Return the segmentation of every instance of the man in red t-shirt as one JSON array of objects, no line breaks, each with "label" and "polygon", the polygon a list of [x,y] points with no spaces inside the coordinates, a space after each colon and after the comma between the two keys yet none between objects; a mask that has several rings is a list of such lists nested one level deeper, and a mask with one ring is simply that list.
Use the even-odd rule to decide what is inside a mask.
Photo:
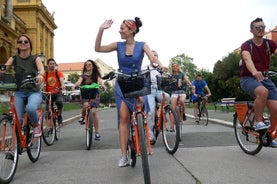
[{"label": "man in red t-shirt", "polygon": [[[255,114],[255,130],[267,129],[270,125],[265,124],[263,121],[263,112],[266,106],[268,107],[270,114],[270,120],[271,124],[275,123],[277,122],[273,121],[277,119],[277,89],[274,83],[269,79],[262,74],[270,70],[270,58],[271,54],[277,54],[277,45],[274,41],[265,39],[263,37],[265,33],[265,24],[261,18],[257,18],[251,22],[250,27],[250,31],[253,35],[252,39],[247,41],[242,44],[241,49],[242,61],[243,61],[240,74],[240,85],[243,90],[248,94],[255,98],[254,104]],[[277,148],[277,141],[273,140],[270,146]]]},{"label": "man in red t-shirt", "polygon": [[63,102],[62,90],[66,89],[65,88],[64,80],[64,76],[62,72],[56,69],[57,64],[53,58],[51,58],[47,60],[47,65],[48,69],[47,70],[43,75],[46,86],[46,88],[45,86],[46,92],[51,92],[52,94],[52,102],[55,103],[56,103],[58,110],[58,124],[61,125],[63,120],[62,116]]}]

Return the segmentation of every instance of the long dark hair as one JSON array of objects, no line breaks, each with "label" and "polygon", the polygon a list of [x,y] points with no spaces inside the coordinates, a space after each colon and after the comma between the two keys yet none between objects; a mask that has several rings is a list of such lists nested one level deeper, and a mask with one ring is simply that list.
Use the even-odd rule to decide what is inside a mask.
[{"label": "long dark hair", "polygon": [[92,81],[97,82],[98,82],[98,77],[102,78],[101,77],[101,73],[98,66],[95,61],[89,59],[84,63],[83,70],[83,74],[87,71],[86,68],[86,63],[89,62],[91,63],[93,67],[92,71],[92,75],[91,77]]}]

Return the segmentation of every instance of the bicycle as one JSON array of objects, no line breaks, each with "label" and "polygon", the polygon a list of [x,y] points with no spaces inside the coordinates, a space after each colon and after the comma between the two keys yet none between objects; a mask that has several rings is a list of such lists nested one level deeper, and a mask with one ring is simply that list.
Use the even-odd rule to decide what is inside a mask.
[{"label": "bicycle", "polygon": [[198,96],[197,102],[198,106],[197,119],[197,124],[200,124],[202,121],[204,125],[207,126],[209,122],[209,118],[208,111],[206,107],[207,100],[208,96],[200,95],[198,93],[197,98]]},{"label": "bicycle", "polygon": [[[166,104],[166,99],[164,91],[162,94],[162,100],[160,104],[157,99],[156,97],[155,99],[156,103],[156,107],[154,112],[155,116],[155,120],[154,121],[155,123],[153,128],[153,132],[156,138],[156,140],[160,132],[162,132],[163,140],[166,149],[170,154],[174,154],[177,150],[179,146],[180,129],[180,125],[179,123],[180,121],[176,113],[169,104]],[[161,82],[163,80],[161,76],[157,76],[158,89],[161,90],[165,89],[168,85],[164,86]]]},{"label": "bicycle", "polygon": [[96,109],[95,103],[99,103],[99,99],[100,97],[98,93],[98,89],[100,88],[100,85],[96,83],[92,83],[91,85],[86,85],[80,86],[80,90],[82,98],[87,99],[89,104],[86,106],[85,110],[85,114],[84,118],[86,134],[86,146],[87,150],[89,150],[91,149],[93,133],[93,127],[94,121],[92,109]]},{"label": "bicycle", "polygon": [[130,166],[135,168],[137,156],[141,156],[142,164],[144,179],[144,183],[150,184],[151,181],[148,158],[148,154],[151,155],[152,153],[152,148],[150,142],[150,138],[148,130],[148,126],[147,115],[144,109],[144,100],[140,97],[147,95],[151,93],[150,86],[150,70],[142,70],[141,72],[132,74],[126,74],[119,72],[111,72],[102,78],[105,80],[111,80],[117,77],[118,83],[125,98],[135,98],[134,112],[131,114],[131,118],[129,136],[128,144],[127,149],[128,157],[130,161]]},{"label": "bicycle", "polygon": [[45,100],[45,105],[47,105],[46,110],[43,115],[43,120],[41,124],[42,133],[42,137],[46,145],[50,146],[51,145],[55,142],[53,141],[60,139],[60,127],[57,122],[57,108],[56,104],[53,104],[52,99],[52,95],[54,95],[50,92],[48,92],[42,91],[44,102]]},{"label": "bicycle", "polygon": [[[41,148],[41,137],[34,137],[33,132],[33,128],[29,122],[29,119],[27,113],[24,114],[23,126],[22,127],[18,118],[14,102],[14,91],[17,86],[13,83],[7,83],[4,78],[1,78],[6,74],[1,73],[0,86],[0,91],[7,93],[10,97],[9,108],[8,113],[0,116],[0,131],[1,135],[0,140],[0,183],[10,183],[15,175],[19,157],[24,151],[27,151],[27,154],[31,162],[36,162],[40,156]],[[35,83],[34,79],[29,76],[26,80],[22,81],[22,86]],[[39,118],[42,119],[42,108],[38,109]],[[5,70],[6,67],[1,66],[1,71]],[[9,76],[6,78],[10,78],[13,74]]]},{"label": "bicycle", "polygon": [[[251,155],[255,155],[261,151],[262,147],[269,147],[271,143],[277,136],[276,130],[277,126],[276,120],[271,124],[270,128],[262,130],[259,130],[255,131],[254,124],[255,126],[254,117],[254,109],[253,102],[237,102],[234,104],[235,110],[235,112],[233,116],[234,117],[233,121],[233,125],[236,138],[237,141],[241,149],[246,153]],[[277,72],[270,71],[268,72],[264,72],[264,76],[267,77],[277,76]],[[266,124],[265,118],[264,116],[264,121]]]},{"label": "bicycle", "polygon": [[[162,75],[161,77],[157,77],[158,85],[158,89],[165,91],[172,95],[172,91],[176,91],[178,90],[177,81],[178,83],[177,79],[175,79],[173,75],[168,73],[162,73]],[[179,137],[178,143],[176,142],[177,145],[181,141],[182,131],[182,127],[184,119],[184,102],[181,102],[180,98],[181,98],[180,94],[178,94],[176,101],[177,101],[177,105],[174,113],[178,121],[178,125],[177,126],[175,122],[175,125],[179,133],[178,134],[176,137]]]}]

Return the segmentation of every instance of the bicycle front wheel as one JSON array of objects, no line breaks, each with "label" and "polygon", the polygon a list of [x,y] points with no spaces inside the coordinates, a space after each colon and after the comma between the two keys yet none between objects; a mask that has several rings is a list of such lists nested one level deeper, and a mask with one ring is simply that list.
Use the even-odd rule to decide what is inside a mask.
[{"label": "bicycle front wheel", "polygon": [[86,145],[88,151],[89,149],[90,151],[92,142],[93,126],[93,121],[92,110],[90,109],[88,109],[88,117],[85,119],[87,119],[86,122],[87,120],[86,125]]},{"label": "bicycle front wheel", "polygon": [[42,135],[43,141],[44,139],[45,144],[49,146],[53,144],[55,139],[56,133],[54,125],[54,120],[52,118],[52,113],[51,113],[48,111],[46,111],[43,116],[41,123]]},{"label": "bicycle front wheel", "polygon": [[262,148],[262,143],[259,138],[259,134],[255,131],[254,126],[246,117],[244,121],[242,124],[240,123],[236,113],[235,113],[233,122],[234,126],[234,130],[236,138],[237,141],[240,147],[244,152],[248,154],[253,155],[257,154]]},{"label": "bicycle front wheel", "polygon": [[208,111],[206,107],[207,106],[202,106],[200,111],[199,114],[199,123],[203,123],[206,127],[208,124],[209,120]]},{"label": "bicycle front wheel", "polygon": [[164,115],[163,119],[162,128],[163,141],[167,151],[169,152],[167,153],[174,154],[177,150],[179,145],[180,135],[180,128],[179,123],[180,121],[174,110],[169,105],[165,107],[164,111]]},{"label": "bicycle front wheel", "polygon": [[33,127],[29,125],[28,127],[27,144],[28,142],[27,153],[29,158],[32,162],[36,162],[38,159],[40,155],[41,149],[41,137],[34,137],[33,128]]},{"label": "bicycle front wheel", "polygon": [[143,114],[139,113],[137,115],[137,121],[139,132],[139,138],[141,154],[142,163],[144,179],[144,182],[148,184],[151,184],[150,172],[149,167],[148,157],[146,141],[145,128],[142,115]]},{"label": "bicycle front wheel", "polygon": [[0,183],[10,183],[14,176],[17,167],[18,161],[18,154],[17,139],[16,134],[13,130],[13,126],[11,118],[5,115],[0,117],[0,168]]}]

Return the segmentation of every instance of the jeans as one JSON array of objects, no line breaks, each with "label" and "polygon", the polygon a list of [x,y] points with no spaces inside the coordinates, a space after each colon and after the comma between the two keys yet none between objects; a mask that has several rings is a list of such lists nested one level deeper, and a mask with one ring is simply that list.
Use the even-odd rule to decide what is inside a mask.
[{"label": "jeans", "polygon": [[[155,113],[155,105],[156,107],[155,98],[156,97],[159,103],[160,102],[161,104],[162,99],[162,95],[163,91],[159,90],[156,88],[151,87],[151,94],[149,95],[147,95],[149,107],[148,118],[148,122],[149,128],[150,138],[153,138],[154,136],[152,131],[155,123],[154,120],[155,116],[154,111]],[[169,104],[170,100],[170,98],[169,94],[164,92],[165,94],[166,100],[166,104]]]},{"label": "jeans", "polygon": [[[17,113],[17,115],[21,125],[23,125],[24,114],[25,110],[30,120],[31,124],[36,124],[39,122],[39,118],[36,110],[38,109],[42,101],[42,96],[41,91],[35,92],[28,92],[16,91],[14,101]],[[27,99],[27,104],[25,104],[25,99]]]}]

